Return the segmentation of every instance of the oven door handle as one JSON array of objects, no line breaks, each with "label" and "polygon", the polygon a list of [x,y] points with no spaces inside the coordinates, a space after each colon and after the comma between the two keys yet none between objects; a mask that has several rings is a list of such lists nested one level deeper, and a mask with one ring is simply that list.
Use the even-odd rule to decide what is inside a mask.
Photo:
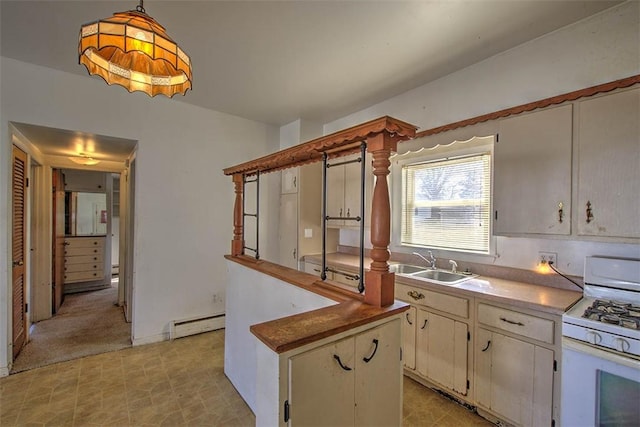
[{"label": "oven door handle", "polygon": [[569,350],[585,354],[602,359],[609,362],[613,362],[633,369],[640,370],[640,360],[623,354],[612,349],[607,349],[588,344],[584,342],[568,337],[562,337],[562,350],[564,351]]}]

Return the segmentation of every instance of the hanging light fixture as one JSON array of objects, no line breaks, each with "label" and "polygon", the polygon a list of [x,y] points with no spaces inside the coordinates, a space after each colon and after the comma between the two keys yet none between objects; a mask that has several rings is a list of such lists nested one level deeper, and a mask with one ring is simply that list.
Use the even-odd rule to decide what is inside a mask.
[{"label": "hanging light fixture", "polygon": [[82,165],[89,166],[97,165],[100,161],[86,155],[82,154],[78,155],[80,156],[72,156],[68,158],[75,163]]},{"label": "hanging light fixture", "polygon": [[185,94],[192,86],[192,71],[190,58],[166,33],[165,29],[146,13],[141,0],[135,10],[116,13],[111,17],[83,25],[80,30],[78,50],[79,54],[79,63],[84,64],[90,75],[100,75],[109,85],[116,84],[125,87],[129,92],[142,91],[151,96],[161,94],[171,97],[177,93]]}]

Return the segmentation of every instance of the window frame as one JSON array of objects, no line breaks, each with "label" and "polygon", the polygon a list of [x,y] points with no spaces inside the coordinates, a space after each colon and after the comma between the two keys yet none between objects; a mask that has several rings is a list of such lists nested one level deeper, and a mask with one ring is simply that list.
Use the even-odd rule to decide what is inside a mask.
[{"label": "window frame", "polygon": [[[472,257],[496,257],[496,239],[493,234],[494,219],[492,214],[493,210],[494,170],[494,149],[495,135],[480,137],[474,137],[465,141],[454,141],[446,145],[438,145],[429,148],[423,147],[417,150],[395,155],[391,160],[390,184],[392,215],[390,250],[396,252],[412,252],[416,250],[431,250],[438,251],[439,255],[450,254],[458,256],[463,254]],[[489,176],[490,183],[489,206],[489,245],[488,252],[483,252],[405,243],[402,242],[402,232],[403,166],[418,163],[430,163],[450,159],[468,157],[485,154],[490,156],[489,165],[490,169]]]}]

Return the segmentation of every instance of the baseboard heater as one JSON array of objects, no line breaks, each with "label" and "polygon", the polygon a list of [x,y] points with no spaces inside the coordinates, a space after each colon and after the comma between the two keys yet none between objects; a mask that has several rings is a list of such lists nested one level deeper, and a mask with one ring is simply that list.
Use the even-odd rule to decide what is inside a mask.
[{"label": "baseboard heater", "polygon": [[169,338],[171,340],[192,335],[224,328],[225,326],[225,315],[223,314],[209,316],[170,321],[170,327]]}]

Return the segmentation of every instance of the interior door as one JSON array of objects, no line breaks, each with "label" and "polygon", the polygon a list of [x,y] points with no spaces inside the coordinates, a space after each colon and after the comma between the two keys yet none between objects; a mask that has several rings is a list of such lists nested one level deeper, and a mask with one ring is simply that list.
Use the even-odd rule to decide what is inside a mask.
[{"label": "interior door", "polygon": [[53,275],[52,309],[53,313],[57,313],[64,299],[64,251],[65,229],[65,201],[64,178],[61,170],[54,169],[52,178],[53,192],[53,200],[52,204],[53,208],[53,246],[52,250],[53,258]]},{"label": "interior door", "polygon": [[14,146],[12,153],[12,204],[13,210],[12,227],[12,309],[13,313],[12,322],[13,359],[17,356],[26,342],[27,323],[25,301],[26,286],[25,275],[26,250],[25,246],[26,228],[26,164],[27,157],[26,153]]}]

